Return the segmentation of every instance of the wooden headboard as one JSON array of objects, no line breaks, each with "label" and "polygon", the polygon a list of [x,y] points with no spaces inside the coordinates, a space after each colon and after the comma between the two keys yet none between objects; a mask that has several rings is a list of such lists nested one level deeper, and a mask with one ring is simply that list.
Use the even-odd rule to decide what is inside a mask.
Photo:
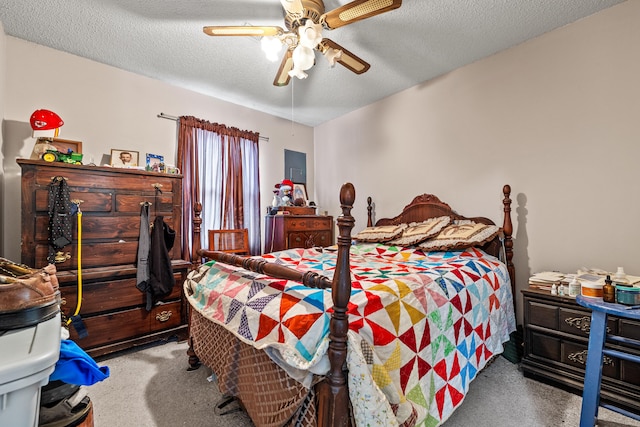
[{"label": "wooden headboard", "polygon": [[[498,225],[487,217],[466,217],[455,212],[447,203],[443,202],[436,196],[432,194],[423,194],[416,197],[404,208],[400,214],[392,218],[381,218],[375,222],[375,226],[403,224],[401,223],[421,222],[431,218],[447,216],[455,220],[466,219],[485,224]],[[503,206],[504,216],[501,228],[502,234],[481,247],[487,253],[500,258],[501,253],[504,249],[504,260],[510,276],[512,291],[515,297],[515,268],[513,264],[513,244],[512,237],[513,227],[511,219],[511,201],[510,197],[511,189],[510,185],[503,185]],[[367,210],[368,216],[367,227],[374,226],[372,198],[367,197]]]}]

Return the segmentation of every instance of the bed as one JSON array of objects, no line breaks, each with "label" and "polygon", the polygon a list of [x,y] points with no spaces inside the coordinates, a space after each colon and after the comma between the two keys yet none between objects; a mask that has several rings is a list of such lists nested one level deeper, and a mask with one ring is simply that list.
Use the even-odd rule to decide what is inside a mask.
[{"label": "bed", "polygon": [[[419,425],[436,426],[444,422],[462,402],[472,380],[502,349],[515,327],[513,295],[514,279],[510,186],[503,186],[503,222],[501,228],[485,217],[464,217],[433,195],[425,194],[415,197],[398,216],[373,222],[373,204],[369,197],[367,227],[352,236],[355,221],[351,214],[356,189],[347,183],[340,190],[341,214],[338,219],[337,247],[287,250],[255,257],[243,257],[200,249],[198,205],[194,230],[194,259],[211,259],[191,272],[183,285],[190,307],[190,365],[195,368],[202,362],[214,371],[221,393],[236,397],[257,427],[292,425],[309,426]],[[456,240],[449,249],[444,248],[466,231],[466,247]],[[418,245],[416,233],[432,234]],[[469,242],[481,234],[482,238],[469,247]]]}]

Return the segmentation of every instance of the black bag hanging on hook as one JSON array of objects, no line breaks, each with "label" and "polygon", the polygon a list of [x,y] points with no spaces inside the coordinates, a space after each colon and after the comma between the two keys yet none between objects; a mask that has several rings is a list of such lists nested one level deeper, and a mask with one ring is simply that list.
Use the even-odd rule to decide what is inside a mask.
[{"label": "black bag hanging on hook", "polygon": [[[49,204],[48,208],[49,220],[49,250],[47,260],[51,265],[56,262],[56,253],[72,242],[71,218],[73,214],[72,209],[72,204],[70,200],[70,192],[65,178],[60,176],[56,176],[52,180],[49,186]],[[66,258],[62,259],[58,259],[57,262],[64,262]]]}]

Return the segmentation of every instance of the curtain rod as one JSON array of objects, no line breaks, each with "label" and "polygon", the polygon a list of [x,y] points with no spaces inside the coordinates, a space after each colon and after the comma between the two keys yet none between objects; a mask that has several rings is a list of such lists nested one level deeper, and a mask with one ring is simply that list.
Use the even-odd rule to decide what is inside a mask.
[{"label": "curtain rod", "polygon": [[[162,112],[158,114],[157,117],[160,118],[176,121],[180,118],[179,117],[173,116],[168,115]],[[269,137],[261,136],[259,136],[259,139],[267,142],[269,141]]]}]

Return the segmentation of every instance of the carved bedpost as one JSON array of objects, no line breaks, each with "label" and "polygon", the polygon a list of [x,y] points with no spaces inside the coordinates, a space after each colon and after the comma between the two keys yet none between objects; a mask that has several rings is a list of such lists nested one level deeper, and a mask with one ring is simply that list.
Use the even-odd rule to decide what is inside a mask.
[{"label": "carved bedpost", "polygon": [[196,269],[199,267],[202,262],[202,259],[198,252],[201,248],[201,237],[200,239],[202,218],[201,219],[202,204],[199,202],[195,202],[194,205],[193,231],[192,244],[192,252],[191,250],[193,268]]},{"label": "carved bedpost", "polygon": [[340,193],[340,198],[342,213],[337,220],[339,230],[336,269],[332,284],[333,313],[330,322],[330,327],[328,355],[331,365],[324,387],[319,396],[318,425],[340,427],[349,425],[350,416],[349,409],[349,398],[346,378],[343,368],[346,361],[347,351],[347,335],[349,327],[347,309],[351,291],[351,284],[349,254],[351,243],[351,232],[355,222],[351,212],[355,198],[355,188],[351,183],[347,183],[342,186]]},{"label": "carved bedpost", "polygon": [[372,227],[373,225],[373,215],[372,211],[373,211],[372,203],[372,199],[369,195],[369,197],[367,197],[367,219],[368,217],[367,223],[367,227]]},{"label": "carved bedpost", "polygon": [[515,268],[513,262],[513,243],[512,239],[513,227],[511,217],[511,201],[510,197],[511,189],[510,185],[504,185],[503,190],[504,197],[503,201],[504,213],[503,230],[504,234],[505,260],[510,278],[513,296],[516,297],[516,287]]}]

